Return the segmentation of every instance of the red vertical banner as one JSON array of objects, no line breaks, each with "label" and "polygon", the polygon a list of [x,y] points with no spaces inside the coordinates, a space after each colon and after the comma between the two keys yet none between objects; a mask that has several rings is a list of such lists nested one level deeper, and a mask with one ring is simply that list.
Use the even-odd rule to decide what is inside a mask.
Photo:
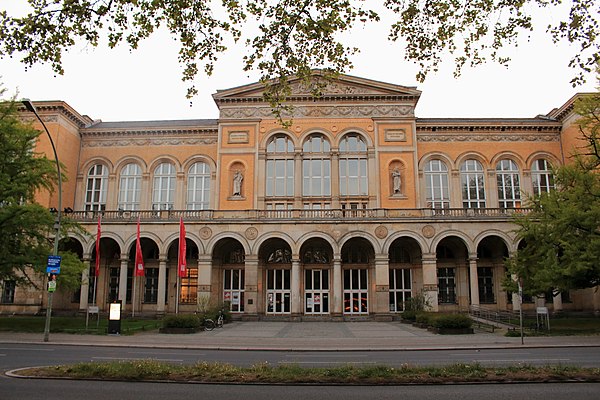
[{"label": "red vertical banner", "polygon": [[180,218],[179,242],[178,268],[178,277],[186,277],[187,273],[186,264],[186,233],[182,218]]},{"label": "red vertical banner", "polygon": [[100,271],[100,251],[101,229],[101,216],[99,216],[98,219],[97,231],[96,246],[96,250],[95,271],[95,277],[99,277]]},{"label": "red vertical banner", "polygon": [[141,246],[140,239],[140,220],[138,217],[137,228],[136,244],[135,267],[135,271],[134,276],[145,276],[144,268],[144,264]]}]

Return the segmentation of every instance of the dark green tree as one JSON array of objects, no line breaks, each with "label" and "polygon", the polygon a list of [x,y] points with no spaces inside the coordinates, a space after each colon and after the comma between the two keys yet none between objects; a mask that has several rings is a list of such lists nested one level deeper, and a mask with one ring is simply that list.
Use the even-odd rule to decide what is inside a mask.
[{"label": "dark green tree", "polygon": [[[55,217],[49,210],[35,202],[35,194],[41,190],[53,191],[57,178],[56,162],[34,151],[40,133],[30,125],[22,123],[17,114],[17,104],[12,101],[0,102],[0,182],[0,280],[15,280],[19,285],[32,283],[37,280],[35,274],[45,273],[48,254],[52,253]],[[61,269],[69,278],[61,280],[60,287],[71,288],[79,287],[81,280],[82,262],[71,254],[61,253],[64,258]],[[79,228],[72,223],[65,221],[65,230]],[[79,274],[79,279],[71,278]]]},{"label": "dark green tree", "polygon": [[600,154],[599,150],[600,116],[600,92],[582,96],[575,105],[575,112],[579,114],[578,124],[581,137],[587,143],[573,158],[571,163],[555,169],[555,190],[529,199],[532,212],[516,218],[518,237],[523,240],[521,247],[509,261],[509,272],[516,275],[522,279],[525,292],[532,295],[538,295],[553,290],[554,292],[593,287],[600,284]]},{"label": "dark green tree", "polygon": [[[288,92],[289,88],[284,78],[295,75],[308,81],[312,69],[322,69],[335,73],[346,72],[352,66],[351,57],[360,50],[352,44],[352,38],[364,24],[385,23],[388,30],[387,40],[403,43],[405,59],[418,63],[421,67],[417,77],[421,81],[450,54],[454,59],[457,75],[465,65],[475,66],[491,60],[505,65],[510,59],[503,54],[504,47],[515,46],[533,31],[545,30],[549,41],[573,44],[569,65],[575,69],[573,83],[581,83],[599,59],[600,2],[596,0],[407,0],[224,0],[220,2],[191,0],[28,0],[29,12],[24,15],[13,15],[0,9],[0,56],[19,56],[27,67],[39,62],[50,63],[56,73],[63,74],[62,54],[75,45],[107,45],[112,48],[123,42],[133,49],[159,29],[167,29],[179,44],[179,60],[183,67],[183,80],[189,82],[188,97],[198,92],[192,82],[201,69],[210,76],[221,53],[237,43],[245,44],[244,70],[259,70],[265,82],[277,82],[268,87],[267,97],[277,104]],[[545,14],[554,16],[549,26],[534,17]],[[313,93],[319,95],[318,84]]]}]

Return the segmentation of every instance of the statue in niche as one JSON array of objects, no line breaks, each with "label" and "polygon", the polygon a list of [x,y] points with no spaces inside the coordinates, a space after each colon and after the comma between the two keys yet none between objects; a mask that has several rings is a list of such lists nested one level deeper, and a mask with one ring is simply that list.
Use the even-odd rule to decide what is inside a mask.
[{"label": "statue in niche", "polygon": [[236,170],[236,171],[233,178],[233,196],[241,196],[242,190],[242,182],[244,178],[240,170]]},{"label": "statue in niche", "polygon": [[393,189],[393,194],[401,194],[401,171],[397,167],[391,172],[392,177]]},{"label": "statue in niche", "polygon": [[239,264],[244,263],[244,259],[245,259],[242,249],[235,249],[237,250],[233,250],[230,254],[230,263],[235,264]]},{"label": "statue in niche", "polygon": [[270,254],[267,260],[268,263],[291,263],[291,253],[289,250],[285,249],[276,249],[275,251]]}]

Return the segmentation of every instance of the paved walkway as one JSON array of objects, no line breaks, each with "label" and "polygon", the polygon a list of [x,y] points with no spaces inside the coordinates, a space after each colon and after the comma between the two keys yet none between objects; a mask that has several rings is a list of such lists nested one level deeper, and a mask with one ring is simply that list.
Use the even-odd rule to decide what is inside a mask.
[{"label": "paved walkway", "polygon": [[[234,322],[210,332],[200,332],[193,334],[161,334],[156,331],[139,333],[135,335],[104,336],[98,335],[50,334],[49,344],[143,347],[213,349],[323,351],[360,350],[420,350],[482,348],[595,346],[600,347],[600,336],[546,337],[525,337],[523,346],[520,337],[505,337],[501,333],[477,332],[472,335],[438,335],[419,328],[396,322]],[[42,334],[0,332],[0,343],[44,343]]]}]

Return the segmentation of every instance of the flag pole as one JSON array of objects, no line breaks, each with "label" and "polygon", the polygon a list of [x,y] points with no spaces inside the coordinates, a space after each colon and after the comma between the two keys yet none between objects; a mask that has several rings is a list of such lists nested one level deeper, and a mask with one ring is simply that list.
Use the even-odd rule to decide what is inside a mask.
[{"label": "flag pole", "polygon": [[177,315],[178,313],[179,303],[180,285],[180,278],[178,273],[177,280],[177,291],[176,296],[175,311]]},{"label": "flag pole", "polygon": [[133,281],[132,300],[132,317],[135,317],[135,304],[136,286],[137,277],[134,273]]}]

